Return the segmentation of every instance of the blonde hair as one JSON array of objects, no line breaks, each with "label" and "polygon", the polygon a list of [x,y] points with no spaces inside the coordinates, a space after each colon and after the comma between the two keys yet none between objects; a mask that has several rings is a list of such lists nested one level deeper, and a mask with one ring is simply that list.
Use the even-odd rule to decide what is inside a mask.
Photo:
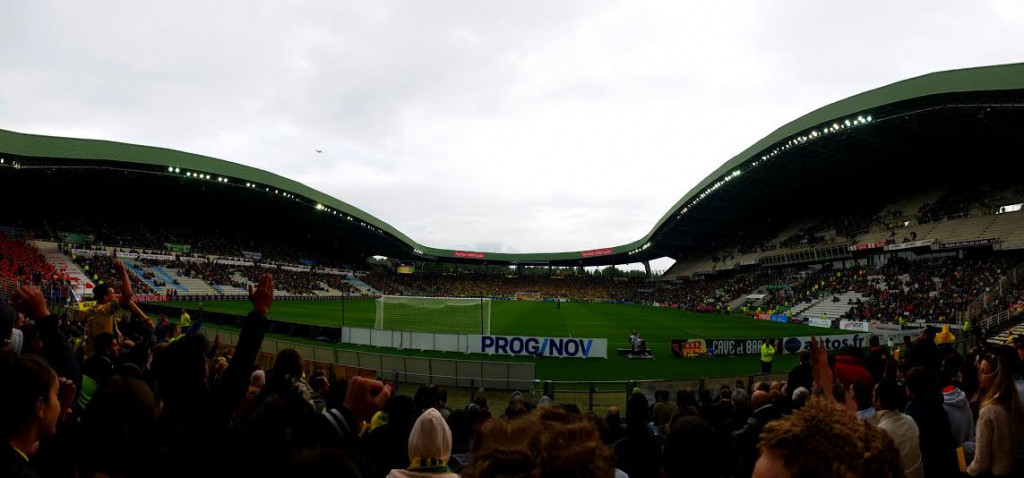
[{"label": "blonde hair", "polygon": [[980,400],[980,409],[994,404],[1004,407],[1015,423],[1016,428],[1024,428],[1024,409],[1021,404],[1013,377],[1013,372],[1006,359],[1000,353],[986,354],[982,360],[988,362],[995,368],[992,386],[985,390]]},{"label": "blonde hair", "polygon": [[613,451],[601,441],[597,428],[581,415],[567,412],[557,407],[545,407],[515,419],[503,419],[489,420],[480,428],[469,465],[461,470],[460,475],[464,478],[507,477],[601,477],[610,478],[615,475],[615,459]]}]

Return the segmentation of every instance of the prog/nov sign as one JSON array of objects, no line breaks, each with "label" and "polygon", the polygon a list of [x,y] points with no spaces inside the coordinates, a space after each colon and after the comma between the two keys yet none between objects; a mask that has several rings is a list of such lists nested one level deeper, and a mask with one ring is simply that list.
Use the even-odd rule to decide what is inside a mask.
[{"label": "prog/nov sign", "polygon": [[601,358],[607,358],[607,339],[540,337],[505,336],[479,335],[469,335],[468,352],[499,355],[550,357]]}]

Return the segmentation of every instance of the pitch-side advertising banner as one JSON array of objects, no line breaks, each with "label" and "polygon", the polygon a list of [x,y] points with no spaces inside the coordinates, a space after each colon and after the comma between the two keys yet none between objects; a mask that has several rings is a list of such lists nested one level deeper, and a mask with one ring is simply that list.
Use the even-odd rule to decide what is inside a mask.
[{"label": "pitch-side advertising banner", "polygon": [[689,357],[698,356],[708,353],[707,346],[704,339],[671,339],[671,352],[673,357]]},{"label": "pitch-side advertising banner", "polygon": [[870,332],[900,332],[902,329],[899,324],[891,323],[886,323],[874,321],[870,322]]},{"label": "pitch-side advertising banner", "polygon": [[936,241],[933,239],[923,239],[925,240],[909,241],[909,242],[886,245],[883,249],[887,251],[909,249],[919,247],[930,246]]},{"label": "pitch-side advertising banner", "polygon": [[116,255],[118,258],[139,259],[159,260],[168,261],[173,260],[174,256],[170,255],[160,254],[140,253],[128,252],[117,252]]},{"label": "pitch-side advertising banner", "polygon": [[[836,351],[849,346],[863,348],[868,346],[869,334],[857,334],[853,335],[829,336],[818,337],[819,342],[823,340],[827,351]],[[811,343],[811,337],[806,336],[804,337],[792,337],[786,338],[783,342],[782,348],[785,353],[795,353],[802,349],[810,349]]]},{"label": "pitch-side advertising banner", "polygon": [[468,352],[498,355],[548,357],[599,358],[607,358],[607,339],[546,337],[500,336],[484,335],[468,335],[469,339]]},{"label": "pitch-side advertising banner", "polygon": [[840,320],[840,329],[845,330],[865,332],[870,332],[870,323],[868,322],[843,319],[844,320]]},{"label": "pitch-side advertising banner", "polygon": [[807,321],[807,325],[815,327],[826,328],[830,328],[832,324],[831,320],[826,319],[814,318],[809,318]]},{"label": "pitch-side advertising banner", "polygon": [[[708,349],[714,349],[714,356],[726,356],[759,355],[763,339],[755,338],[751,339],[704,339]],[[836,351],[849,346],[861,348],[867,347],[869,334],[853,334],[851,335],[839,335],[819,336],[818,340],[823,340],[828,351]],[[795,353],[802,349],[810,349],[811,336],[803,336],[801,337],[789,337],[779,340],[780,347],[777,349],[777,353]],[[882,335],[882,340],[886,339],[888,335]]]},{"label": "pitch-side advertising banner", "polygon": [[[753,338],[755,339],[705,339],[706,347],[714,350],[714,356],[720,356],[759,355],[762,343],[762,339]],[[782,343],[782,339],[780,339],[780,344]]]}]

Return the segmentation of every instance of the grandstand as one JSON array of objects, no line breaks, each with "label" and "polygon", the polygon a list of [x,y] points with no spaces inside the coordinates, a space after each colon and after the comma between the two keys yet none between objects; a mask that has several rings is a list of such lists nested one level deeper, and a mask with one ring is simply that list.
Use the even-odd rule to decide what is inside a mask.
[{"label": "grandstand", "polygon": [[[450,390],[451,417],[474,417],[519,415],[542,398],[611,416],[612,406],[642,417],[654,395],[653,416],[668,415],[665,396],[678,392],[678,407],[692,407],[706,423],[707,440],[724,451],[745,447],[755,456],[757,432],[745,427],[768,409],[783,416],[793,408],[787,374],[811,335],[823,334],[839,362],[876,377],[857,353],[870,333],[890,338],[927,332],[926,325],[950,325],[958,340],[940,350],[947,358],[963,356],[983,338],[992,348],[1023,334],[1024,286],[1024,180],[1000,172],[1019,170],[1016,159],[1024,150],[1024,64],[937,73],[879,88],[818,109],[782,127],[727,162],[684,195],[645,235],[632,243],[591,250],[516,254],[447,250],[425,246],[362,210],[290,179],[214,158],[146,146],[0,132],[0,198],[21,207],[0,209],[0,291],[7,295],[24,284],[39,285],[51,309],[69,319],[60,325],[43,316],[24,326],[26,352],[37,345],[63,376],[81,368],[96,386],[99,358],[85,359],[85,323],[96,318],[71,302],[72,290],[87,300],[98,283],[122,292],[119,258],[146,317],[125,310],[117,329],[124,351],[116,374],[150,378],[160,385],[163,421],[182,420],[187,452],[213,423],[260,427],[249,412],[271,393],[287,397],[275,413],[295,413],[320,425],[312,428],[345,432],[345,398],[331,397],[324,385],[363,386],[362,376],[383,379],[418,397],[389,404],[391,424],[401,422],[402,408],[438,406],[437,385]],[[73,191],[85,185],[110,190],[125,184],[175,202],[155,208],[149,200],[115,204],[121,223],[93,218],[65,206],[59,195],[40,195],[26,203],[18,191]],[[244,383],[253,363],[269,369],[267,385],[222,417],[208,419],[215,394]],[[303,434],[307,421],[288,419],[289,428],[245,438],[249,457],[286,448],[278,438]],[[638,329],[655,357],[633,362],[618,354],[587,355],[591,350],[626,349],[630,329]],[[587,267],[647,262],[666,255],[677,261],[663,276]],[[759,373],[761,338],[780,338],[774,374]],[[900,358],[910,365],[938,370],[922,340]],[[190,334],[177,335],[181,308],[191,313]],[[404,447],[373,442],[366,449],[383,453]],[[107,390],[90,388],[87,398],[102,404]],[[136,441],[146,445],[169,439],[153,432]],[[274,277],[274,302],[268,303],[266,274]],[[263,288],[249,304],[248,288],[262,282]],[[967,319],[981,332],[967,332],[959,324]],[[958,372],[978,376],[971,361]],[[151,363],[149,346],[162,342]],[[82,363],[57,363],[57,354]],[[835,377],[849,388],[840,365]],[[212,353],[203,337],[220,343]],[[334,474],[348,463],[329,463]],[[857,331],[838,330],[839,320]],[[256,208],[260,215],[232,213]]]},{"label": "grandstand", "polygon": [[[1013,170],[1022,143],[1010,132],[1024,130],[1024,64],[934,73],[879,88],[824,107],[788,123],[728,161],[685,194],[644,236],[630,243],[593,250],[515,254],[437,249],[420,243],[363,210],[284,177],[228,161],[153,147],[0,131],[0,182],[46,190],[73,190],[83,184],[105,187],[126,183],[159,196],[174,194],[175,205],[157,212],[146,201],[118,203],[118,215],[133,221],[91,220],[62,205],[62,197],[36,197],[30,207],[0,211],[0,223],[24,232],[50,265],[82,279],[73,284],[86,293],[93,276],[117,286],[109,257],[93,254],[99,248],[124,258],[139,294],[200,300],[241,299],[264,272],[274,273],[280,295],[305,301],[386,295],[516,298],[517,292],[589,302],[628,302],[725,315],[761,310],[789,316],[845,318],[891,322],[904,318],[957,321],[969,307],[989,315],[1000,300],[988,295],[1002,280],[999,272],[1019,265],[1024,247],[1024,213],[1009,206],[1024,202],[1022,180],[993,172]],[[641,263],[665,256],[677,259],[673,267],[661,276],[593,276],[585,267]],[[255,204],[268,221],[224,212],[245,210]],[[334,332],[305,325],[307,337],[331,337]],[[418,264],[415,274],[397,274],[396,263]],[[1,191],[6,201],[18,201],[10,186]],[[963,164],[953,175],[941,164]],[[388,258],[384,264],[367,263],[374,255]],[[747,302],[751,293],[763,296],[756,304]]]}]

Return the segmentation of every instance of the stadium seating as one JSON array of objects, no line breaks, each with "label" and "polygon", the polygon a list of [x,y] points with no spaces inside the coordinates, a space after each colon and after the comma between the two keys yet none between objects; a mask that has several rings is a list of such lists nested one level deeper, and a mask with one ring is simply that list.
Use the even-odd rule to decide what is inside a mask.
[{"label": "stadium seating", "polygon": [[57,243],[48,241],[31,241],[31,244],[39,250],[43,255],[46,261],[59,271],[63,270],[65,274],[69,279],[73,292],[80,298],[91,296],[90,290],[94,285],[85,272],[67,256],[60,250]]},{"label": "stadium seating", "polygon": [[845,316],[855,305],[850,302],[865,299],[859,292],[846,291],[823,297],[814,303],[814,305],[808,308],[802,309],[798,306],[794,308],[792,315],[811,318],[820,318],[824,315],[830,319],[839,318]]}]

